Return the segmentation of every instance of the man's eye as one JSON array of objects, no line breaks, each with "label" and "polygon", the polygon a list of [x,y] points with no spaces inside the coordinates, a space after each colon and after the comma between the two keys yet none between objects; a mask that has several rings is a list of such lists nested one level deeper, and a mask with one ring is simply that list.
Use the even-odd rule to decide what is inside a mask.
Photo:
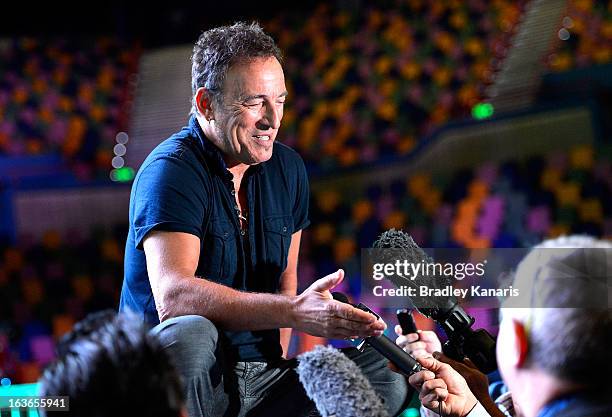
[{"label": "man's eye", "polygon": [[263,101],[260,101],[256,102],[249,102],[245,103],[245,106],[252,108],[261,107],[263,105]]}]

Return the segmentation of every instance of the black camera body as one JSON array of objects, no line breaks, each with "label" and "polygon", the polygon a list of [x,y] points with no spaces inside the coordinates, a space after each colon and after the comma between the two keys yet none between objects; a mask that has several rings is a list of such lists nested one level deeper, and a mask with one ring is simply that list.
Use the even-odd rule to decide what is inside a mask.
[{"label": "black camera body", "polygon": [[448,338],[443,347],[444,354],[453,359],[461,362],[466,356],[484,373],[489,373],[497,370],[496,353],[496,342],[492,335],[484,329],[472,330],[475,319],[464,311],[460,306],[456,305],[441,315],[439,310],[431,316],[443,329]]}]

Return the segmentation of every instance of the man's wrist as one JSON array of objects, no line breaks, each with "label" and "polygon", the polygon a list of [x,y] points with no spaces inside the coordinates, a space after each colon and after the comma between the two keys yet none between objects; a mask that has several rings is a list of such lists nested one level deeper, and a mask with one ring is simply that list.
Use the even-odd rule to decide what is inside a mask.
[{"label": "man's wrist", "polygon": [[[466,405],[462,414],[465,417],[470,416],[471,414],[480,404],[479,402],[474,395],[470,392],[466,400]],[[475,414],[475,416],[477,415],[479,414]]]},{"label": "man's wrist", "polygon": [[494,414],[490,414],[483,406],[478,400],[475,405],[472,409],[465,417],[488,417],[497,416]]},{"label": "man's wrist", "polygon": [[284,317],[286,317],[287,323],[286,327],[294,329],[297,329],[298,320],[297,315],[299,299],[299,296],[295,295],[282,295],[285,302],[285,308],[283,309]]}]

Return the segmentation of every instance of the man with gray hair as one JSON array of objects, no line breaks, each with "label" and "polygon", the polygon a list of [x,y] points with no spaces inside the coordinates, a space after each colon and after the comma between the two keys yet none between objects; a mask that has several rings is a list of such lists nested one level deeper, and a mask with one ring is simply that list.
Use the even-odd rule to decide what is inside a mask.
[{"label": "man with gray hair", "polygon": [[[609,298],[609,290],[612,273],[612,247],[611,243],[580,236],[546,241],[531,251],[519,264],[513,285],[521,291],[521,298],[509,298],[502,306],[502,318],[497,344],[497,359],[501,374],[511,393],[516,408],[520,415],[527,417],[606,417],[612,415],[611,385],[609,381],[611,370],[608,352],[612,341],[612,311]],[[435,411],[441,410],[443,416],[472,417],[489,415],[482,408],[462,377],[448,365],[430,357],[418,359],[428,370],[410,376],[409,382],[419,390],[423,405]]]},{"label": "man with gray hair", "polygon": [[[188,411],[191,416],[250,415],[298,416],[311,414],[313,408],[297,378],[294,361],[285,360],[292,328],[313,335],[339,339],[380,335],[387,326],[374,316],[332,298],[330,291],[345,278],[342,269],[320,279],[297,296],[297,264],[302,230],[308,225],[309,186],[303,161],[295,151],[276,141],[287,96],[280,50],[258,24],[239,23],[204,31],[194,46],[192,58],[192,113],[188,126],[159,145],[143,163],[133,183],[130,204],[130,227],[126,246],[125,272],[120,309],[134,311],[150,325],[175,358],[185,384]],[[408,395],[405,379],[387,369],[384,358],[370,348],[361,353],[353,349],[346,352],[368,376],[392,415],[399,413]]]}]

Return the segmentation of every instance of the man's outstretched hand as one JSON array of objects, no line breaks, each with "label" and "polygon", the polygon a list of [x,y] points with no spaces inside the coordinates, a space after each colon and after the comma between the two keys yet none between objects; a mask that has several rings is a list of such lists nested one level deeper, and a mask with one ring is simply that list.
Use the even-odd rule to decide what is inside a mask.
[{"label": "man's outstretched hand", "polygon": [[385,323],[371,314],[356,308],[346,303],[334,300],[330,291],[344,280],[344,270],[339,270],[316,281],[302,293],[295,297],[292,311],[294,328],[312,335],[335,339],[361,338],[381,335],[386,327]]}]

